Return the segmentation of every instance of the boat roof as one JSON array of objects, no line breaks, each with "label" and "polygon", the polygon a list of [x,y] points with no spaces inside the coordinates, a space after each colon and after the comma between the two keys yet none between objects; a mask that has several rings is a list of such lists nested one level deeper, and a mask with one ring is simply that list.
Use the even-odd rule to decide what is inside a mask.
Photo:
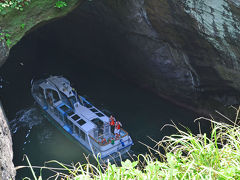
[{"label": "boat roof", "polygon": [[45,88],[56,89],[54,90],[60,91],[66,95],[68,97],[70,97],[74,95],[72,91],[74,89],[71,86],[69,81],[65,78],[61,76],[50,76],[50,77],[46,79],[46,81],[40,84],[41,87],[45,89]]},{"label": "boat roof", "polygon": [[[109,117],[108,117],[102,112],[92,105],[88,108],[84,106],[79,103],[75,103],[74,110],[65,103],[64,102],[60,100],[54,104],[59,111],[63,114],[67,114],[67,118],[72,121],[75,125],[87,133],[97,127],[95,123],[91,120],[98,119],[99,119],[105,123],[109,123]],[[44,89],[53,89],[57,91],[61,91],[63,93],[68,97],[70,97],[74,95],[72,91],[73,89],[71,86],[69,81],[65,78],[61,76],[51,76],[41,83],[38,85]],[[86,101],[84,98],[83,99]]]}]

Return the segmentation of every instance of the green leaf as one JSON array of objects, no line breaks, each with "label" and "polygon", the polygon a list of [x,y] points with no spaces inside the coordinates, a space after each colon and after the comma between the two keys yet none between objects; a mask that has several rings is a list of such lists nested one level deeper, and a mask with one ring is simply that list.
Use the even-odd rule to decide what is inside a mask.
[{"label": "green leaf", "polygon": [[11,37],[11,35],[7,33],[6,32],[5,36],[7,39]]},{"label": "green leaf", "polygon": [[23,22],[21,25],[22,30],[23,28],[24,30],[25,25]]},{"label": "green leaf", "polygon": [[6,43],[9,48],[12,43],[11,40],[7,39]]},{"label": "green leaf", "polygon": [[54,7],[55,7],[60,9],[67,6],[67,3],[63,1],[59,0],[61,1],[57,1]]}]

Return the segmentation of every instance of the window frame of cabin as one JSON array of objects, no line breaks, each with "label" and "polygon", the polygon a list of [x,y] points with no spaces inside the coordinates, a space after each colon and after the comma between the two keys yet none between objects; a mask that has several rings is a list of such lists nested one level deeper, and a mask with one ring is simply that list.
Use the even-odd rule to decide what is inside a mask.
[{"label": "window frame of cabin", "polygon": [[38,88],[39,93],[42,97],[43,99],[45,97],[45,93],[44,89],[40,86]]},{"label": "window frame of cabin", "polygon": [[86,134],[83,130],[79,128],[79,137],[85,141],[86,141]]},{"label": "window frame of cabin", "polygon": [[[59,97],[61,97],[57,90],[50,88],[46,88],[45,90],[45,94],[46,98],[45,96],[46,100],[48,97],[47,93],[48,95],[48,91],[52,91],[52,97],[54,101],[52,102],[55,103],[61,100],[61,98]],[[58,99],[55,98],[54,93],[57,93],[55,95],[59,96],[58,97]]]}]

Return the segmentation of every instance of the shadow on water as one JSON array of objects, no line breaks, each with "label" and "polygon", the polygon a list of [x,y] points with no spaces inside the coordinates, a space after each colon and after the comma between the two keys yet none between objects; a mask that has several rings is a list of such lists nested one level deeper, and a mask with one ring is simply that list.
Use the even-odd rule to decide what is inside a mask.
[{"label": "shadow on water", "polygon": [[[156,140],[160,140],[164,136],[177,132],[172,128],[164,128],[161,132],[160,130],[163,125],[168,124],[173,120],[176,124],[180,123],[190,128],[193,132],[198,133],[198,128],[197,124],[192,122],[197,115],[174,105],[150,93],[116,77],[112,74],[98,66],[88,63],[88,60],[83,61],[56,47],[60,47],[51,40],[46,40],[40,32],[36,31],[23,38],[11,51],[10,55],[6,63],[1,67],[0,76],[0,83],[1,99],[11,126],[13,135],[14,151],[14,162],[16,166],[26,164],[22,160],[24,153],[28,156],[33,165],[43,165],[44,162],[54,159],[66,163],[84,161],[83,154],[84,150],[68,139],[45,119],[40,113],[34,102],[30,92],[30,83],[33,78],[51,75],[62,75],[69,79],[73,86],[79,94],[85,96],[88,100],[101,109],[113,114],[123,124],[123,128],[127,130],[131,136],[135,144],[132,148],[132,152],[136,154],[146,152],[147,148],[137,142],[140,141],[149,145],[153,145],[147,137],[149,136]],[[83,58],[87,58],[85,50],[94,54],[94,41],[83,41],[88,49],[82,49]],[[18,171],[18,179],[30,174],[29,169],[27,171]],[[98,57],[101,58],[114,57],[111,51],[106,51],[109,55]],[[202,123],[203,131],[208,129],[208,126]],[[84,48],[83,43],[80,47]],[[92,45],[93,49],[89,49]]]}]

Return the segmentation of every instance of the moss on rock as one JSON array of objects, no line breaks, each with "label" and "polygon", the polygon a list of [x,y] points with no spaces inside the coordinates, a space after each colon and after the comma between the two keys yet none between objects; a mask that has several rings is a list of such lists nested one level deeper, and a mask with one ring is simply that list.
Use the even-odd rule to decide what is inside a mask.
[{"label": "moss on rock", "polygon": [[9,46],[10,48],[16,44],[25,34],[25,33],[38,24],[42,22],[45,22],[52,19],[66,15],[66,14],[72,10],[84,0],[67,0],[67,6],[63,8],[59,9],[55,7],[54,7],[57,1],[58,0],[32,0],[29,4],[29,5],[24,7],[23,11],[20,11],[12,8],[8,10],[8,11],[5,15],[1,15],[0,18],[0,26],[3,30],[5,32],[9,34],[10,35],[9,40]]}]

